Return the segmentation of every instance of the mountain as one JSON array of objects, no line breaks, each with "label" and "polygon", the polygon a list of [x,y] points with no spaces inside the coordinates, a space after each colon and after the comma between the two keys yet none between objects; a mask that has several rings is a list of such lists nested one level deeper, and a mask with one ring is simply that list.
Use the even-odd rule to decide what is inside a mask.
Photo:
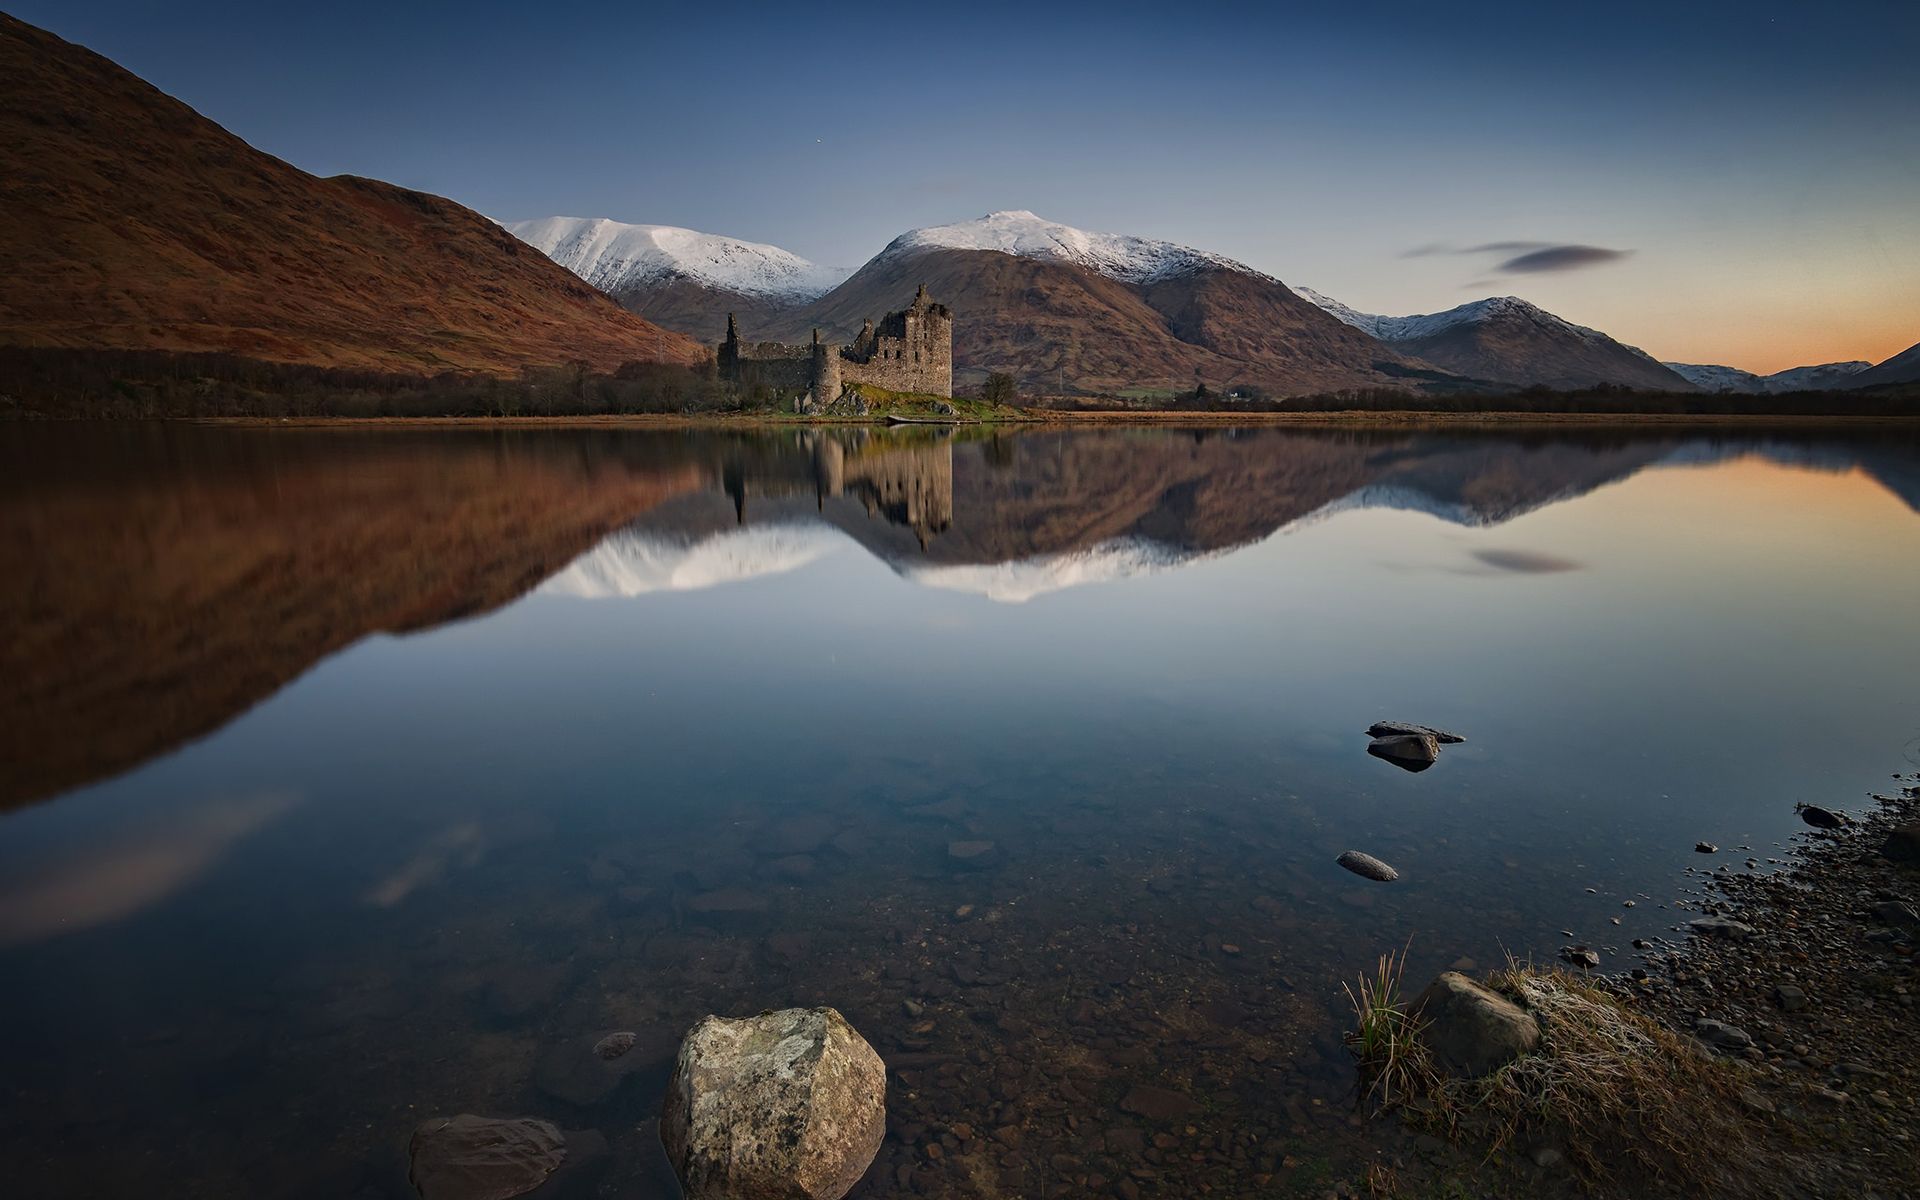
[{"label": "mountain", "polygon": [[1639,349],[1621,343],[1596,330],[1574,324],[1514,296],[1487,298],[1436,314],[1398,317],[1362,313],[1307,288],[1293,290],[1346,324],[1370,334],[1405,355],[1422,359],[1442,369],[1505,387],[1545,386],[1566,391],[1608,383],[1647,390],[1692,391],[1696,385]]},{"label": "mountain", "polygon": [[667,328],[708,342],[724,337],[728,313],[734,313],[751,329],[823,295],[848,277],[850,269],[820,266],[777,247],[668,226],[624,224],[604,219],[552,217],[505,224],[505,228],[634,313]]},{"label": "mountain", "polygon": [[707,352],[697,343],[644,322],[484,217],[449,200],[350,175],[321,180],[258,150],[103,57],[0,13],[0,241],[0,346],[226,352],[268,360],[422,373],[470,369],[501,370],[581,359],[606,369],[637,358],[693,363]]},{"label": "mountain", "polygon": [[1676,363],[1662,364],[1705,391],[1763,394],[1777,394],[1797,391],[1826,390],[1853,386],[1852,377],[1874,365],[1865,361],[1847,361],[1797,367],[1763,376],[1726,366]]},{"label": "mountain", "polygon": [[804,342],[815,327],[832,340],[850,340],[866,320],[902,306],[920,284],[954,311],[955,383],[977,383],[996,370],[1015,375],[1023,391],[1049,393],[1120,393],[1129,389],[1186,390],[1201,382],[1222,392],[1245,386],[1284,396],[1446,377],[1330,317],[1273,278],[1229,259],[1167,242],[1081,231],[1018,210],[903,234],[831,292],[763,328],[742,330],[750,337]]},{"label": "mountain", "polygon": [[1879,364],[1852,377],[1848,384],[1849,388],[1864,388],[1895,384],[1920,382],[1920,342]]}]

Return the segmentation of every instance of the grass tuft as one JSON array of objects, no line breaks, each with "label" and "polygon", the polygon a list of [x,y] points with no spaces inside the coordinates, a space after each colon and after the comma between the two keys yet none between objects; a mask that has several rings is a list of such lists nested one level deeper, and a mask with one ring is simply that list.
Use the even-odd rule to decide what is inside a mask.
[{"label": "grass tuft", "polygon": [[1408,1122],[1454,1141],[1482,1144],[1489,1161],[1510,1149],[1548,1143],[1559,1147],[1588,1186],[1623,1176],[1698,1194],[1743,1195],[1756,1191],[1767,1170],[1753,1118],[1741,1106],[1742,1068],[1714,1058],[1586,980],[1562,970],[1511,961],[1485,984],[1530,1012],[1543,1029],[1540,1048],[1479,1079],[1456,1079],[1439,1073],[1419,1039],[1420,1027],[1398,998],[1403,960],[1389,954],[1372,974],[1346,990],[1355,1007],[1357,1027],[1346,1039],[1359,1060],[1363,1096],[1400,1111]]}]

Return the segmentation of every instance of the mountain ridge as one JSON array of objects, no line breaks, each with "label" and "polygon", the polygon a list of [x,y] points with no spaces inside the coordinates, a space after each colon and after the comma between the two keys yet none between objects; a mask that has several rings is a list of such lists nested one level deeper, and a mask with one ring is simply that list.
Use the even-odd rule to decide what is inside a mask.
[{"label": "mountain ridge", "polygon": [[10,166],[0,177],[0,344],[52,348],[223,352],[272,361],[429,374],[445,371],[506,371],[579,359],[606,370],[638,358],[695,363],[705,348],[634,316],[485,217],[450,200],[355,176],[320,179],[258,149],[109,60],[10,16],[0,13],[0,154]]}]

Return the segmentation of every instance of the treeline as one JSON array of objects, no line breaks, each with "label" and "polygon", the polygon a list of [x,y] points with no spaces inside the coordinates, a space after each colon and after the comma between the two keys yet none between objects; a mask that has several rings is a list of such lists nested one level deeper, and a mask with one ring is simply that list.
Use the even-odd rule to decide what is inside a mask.
[{"label": "treeline", "polygon": [[429,376],[266,362],[229,354],[0,348],[0,416],[111,419],[203,417],[426,417],[575,416],[648,413],[689,414],[734,411],[758,401],[720,382],[711,361],[693,366],[630,361],[611,374],[593,371],[584,362],[524,371],[512,376],[453,373]]},{"label": "treeline", "polygon": [[[1535,386],[1516,393],[1463,392],[1421,393],[1397,389],[1354,389],[1280,399],[1257,395],[1226,395],[1202,385],[1146,407],[1156,411],[1227,413],[1379,412],[1666,415],[1847,416],[1920,416],[1920,389],[1904,388],[1893,391],[1811,391],[1767,395],[1728,393],[1715,394],[1642,391],[1604,383],[1591,388],[1562,391]],[[1113,398],[1052,400],[1048,407],[1079,411],[1121,411],[1134,406]]]}]

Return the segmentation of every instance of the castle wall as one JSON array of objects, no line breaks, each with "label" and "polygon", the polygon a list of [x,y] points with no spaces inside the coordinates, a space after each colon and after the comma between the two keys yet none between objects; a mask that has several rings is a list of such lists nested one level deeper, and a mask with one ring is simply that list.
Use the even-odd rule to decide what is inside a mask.
[{"label": "castle wall", "polygon": [[727,340],[718,347],[718,365],[723,377],[738,385],[763,385],[786,391],[807,391],[812,404],[825,405],[837,400],[845,384],[862,383],[891,391],[952,396],[952,313],[926,296],[924,285],[909,308],[886,316],[877,332],[869,322],[851,347],[819,343],[817,331],[812,345],[796,346],[772,342],[742,343],[730,315]]}]

